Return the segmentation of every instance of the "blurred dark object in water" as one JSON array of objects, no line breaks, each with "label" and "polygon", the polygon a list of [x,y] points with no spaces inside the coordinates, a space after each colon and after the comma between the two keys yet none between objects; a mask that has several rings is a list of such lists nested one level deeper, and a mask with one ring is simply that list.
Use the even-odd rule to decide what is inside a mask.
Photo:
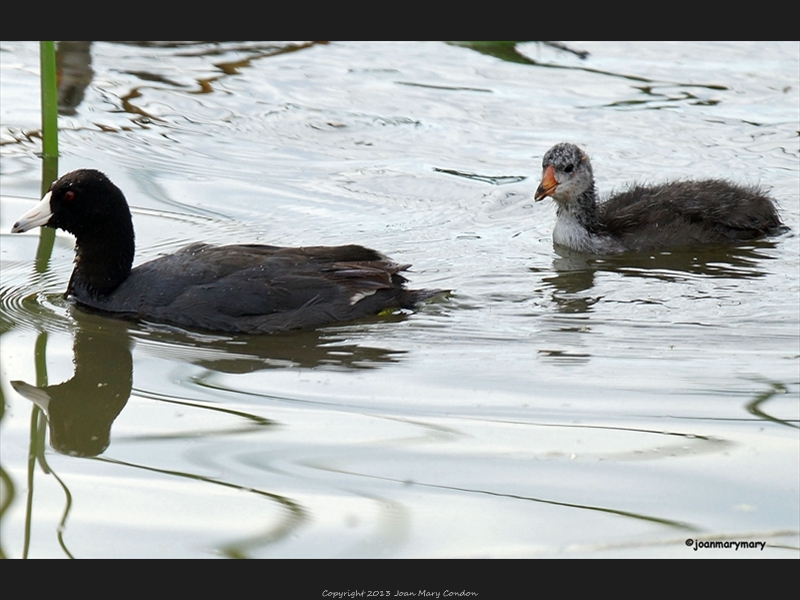
[{"label": "blurred dark object in water", "polygon": [[93,78],[93,71],[91,67],[91,60],[90,47],[92,42],[86,41],[59,41],[56,47],[56,53],[58,100],[58,113],[62,115],[75,115],[77,106],[83,101],[85,91]]},{"label": "blurred dark object in water", "polygon": [[[449,43],[470,48],[483,54],[489,55],[509,62],[534,65],[539,64],[519,52],[516,46],[522,41],[468,41],[464,42],[449,42]],[[543,41],[538,43],[551,47],[555,49],[573,54],[581,59],[585,59],[589,55],[589,51],[577,50],[573,49],[560,42],[553,42]]]}]

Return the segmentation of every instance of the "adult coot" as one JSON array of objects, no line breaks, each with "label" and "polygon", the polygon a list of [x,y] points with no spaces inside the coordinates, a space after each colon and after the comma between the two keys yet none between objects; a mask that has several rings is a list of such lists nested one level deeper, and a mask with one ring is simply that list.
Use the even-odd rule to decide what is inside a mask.
[{"label": "adult coot", "polygon": [[542,180],[535,194],[535,201],[550,196],[557,202],[557,219],[553,234],[554,243],[577,251],[596,254],[612,254],[630,250],[654,250],[701,244],[733,243],[788,231],[779,218],[774,202],[758,188],[739,186],[720,180],[680,181],[650,186],[637,185],[598,204],[593,173],[589,158],[577,145],[561,143],[554,146],[544,155]]},{"label": "adult coot", "polygon": [[405,279],[400,273],[410,266],[397,264],[379,252],[357,245],[291,248],[261,245],[213,246],[200,242],[132,269],[134,253],[134,232],[129,208],[123,193],[102,172],[83,168],[69,173],[54,182],[39,204],[22,216],[11,232],[24,232],[41,225],[66,230],[76,236],[76,263],[65,294],[80,307],[103,312],[113,317],[145,320],[216,332],[265,333],[313,327],[364,317],[390,308],[411,308],[436,291],[405,289]]}]

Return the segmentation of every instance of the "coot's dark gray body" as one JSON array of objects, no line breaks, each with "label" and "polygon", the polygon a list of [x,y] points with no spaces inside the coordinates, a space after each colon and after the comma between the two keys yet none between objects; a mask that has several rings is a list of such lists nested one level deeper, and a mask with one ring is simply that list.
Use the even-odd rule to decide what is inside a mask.
[{"label": "coot's dark gray body", "polygon": [[411,308],[436,291],[405,289],[405,279],[400,273],[409,266],[397,264],[380,253],[361,246],[287,248],[262,245],[211,246],[200,242],[132,269],[134,247],[133,228],[128,205],[121,191],[103,174],[94,170],[77,170],[58,179],[39,205],[22,217],[11,231],[20,232],[42,225],[64,229],[76,236],[76,263],[66,294],[81,307],[103,312],[113,317],[144,320],[216,332],[266,333],[314,327],[368,316],[392,308]]}]

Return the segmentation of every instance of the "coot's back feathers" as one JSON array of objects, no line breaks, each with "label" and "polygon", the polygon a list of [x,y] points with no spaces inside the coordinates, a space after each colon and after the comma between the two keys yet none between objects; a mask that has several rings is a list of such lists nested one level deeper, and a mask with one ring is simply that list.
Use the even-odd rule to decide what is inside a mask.
[{"label": "coot's back feathers", "polygon": [[648,232],[646,246],[653,248],[673,246],[737,242],[779,233],[785,230],[770,199],[759,188],[739,186],[720,180],[670,182],[656,186],[636,185],[598,205],[598,218],[605,226],[609,234],[629,241],[630,246],[640,245],[645,240],[643,230]]},{"label": "coot's back feathers", "polygon": [[23,216],[11,231],[23,232],[39,224],[62,228],[76,235],[76,263],[66,294],[80,306],[115,316],[219,332],[265,333],[314,327],[364,317],[392,308],[411,308],[437,291],[405,289],[406,280],[401,274],[409,266],[397,264],[379,252],[357,245],[290,248],[262,245],[213,246],[200,242],[132,269],[133,233],[129,209],[121,191],[99,171],[81,170],[67,174],[55,182],[41,203]]},{"label": "coot's back feathers", "polygon": [[[196,243],[168,256],[159,258],[135,268],[114,293],[106,297],[94,297],[74,287],[70,294],[84,306],[106,312],[125,313],[126,317],[223,332],[263,333],[315,327],[329,323],[369,316],[387,308],[412,308],[428,293],[404,289],[405,278],[398,274],[408,265],[398,265],[373,250],[359,246],[288,248],[252,245],[216,246]],[[161,282],[154,289],[153,281]]]}]

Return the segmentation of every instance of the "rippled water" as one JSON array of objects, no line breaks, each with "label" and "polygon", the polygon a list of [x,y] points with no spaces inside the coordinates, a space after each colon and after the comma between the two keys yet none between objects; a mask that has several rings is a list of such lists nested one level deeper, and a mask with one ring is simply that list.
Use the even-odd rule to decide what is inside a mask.
[{"label": "rippled water", "polygon": [[[0,45],[0,232],[0,329],[2,413],[2,553],[10,557],[207,557],[528,557],[547,556],[798,557],[800,530],[800,148],[800,46],[796,43],[569,43],[588,57],[531,42],[509,46],[430,43],[229,43],[61,45],[62,91],[69,104],[60,115],[60,172],[82,167],[101,168],[124,190],[133,208],[138,263],[196,241],[297,245],[363,243],[413,265],[412,286],[453,290],[415,312],[271,337],[219,336],[109,320],[75,311],[62,298],[73,260],[73,239],[60,231],[47,264],[36,263],[39,232],[10,236],[11,225],[40,195],[38,44],[3,41]],[[533,203],[542,154],[559,140],[579,143],[591,154],[601,193],[631,182],[718,176],[769,187],[792,234],[735,248],[604,258],[559,255],[550,242],[556,212],[549,202]],[[764,550],[687,548],[686,540],[766,542]]]}]

